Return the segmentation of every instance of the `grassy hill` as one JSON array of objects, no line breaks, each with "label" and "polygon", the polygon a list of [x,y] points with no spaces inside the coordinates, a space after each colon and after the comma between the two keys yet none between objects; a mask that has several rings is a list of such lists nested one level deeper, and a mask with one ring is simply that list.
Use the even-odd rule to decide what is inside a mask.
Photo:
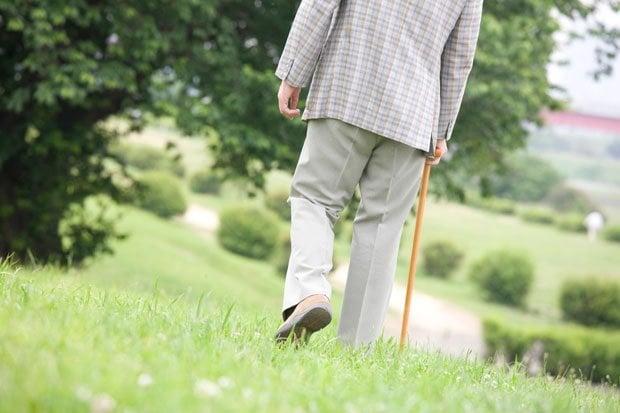
[{"label": "grassy hill", "polygon": [[220,249],[213,239],[202,237],[178,223],[163,221],[145,213],[129,209],[122,225],[132,236],[117,245],[117,255],[96,261],[87,268],[66,273],[54,268],[18,269],[2,263],[0,272],[0,412],[110,412],[114,411],[181,412],[313,412],[456,411],[491,412],[496,411],[615,412],[620,402],[618,393],[567,379],[528,378],[520,371],[411,349],[399,355],[393,342],[380,342],[374,350],[354,350],[335,342],[333,326],[301,349],[277,347],[272,340],[282,283],[267,264],[236,257]]},{"label": "grassy hill", "polygon": [[[481,315],[489,314],[504,315],[514,320],[539,319],[549,321],[559,318],[558,298],[561,285],[565,280],[593,276],[620,280],[620,244],[602,241],[591,243],[584,234],[565,232],[550,226],[524,222],[516,217],[495,214],[457,204],[428,200],[422,235],[422,246],[436,239],[446,239],[451,241],[465,252],[464,261],[459,270],[451,280],[444,281],[422,276],[418,278],[417,285],[420,290],[443,297],[474,310]],[[471,263],[487,253],[502,248],[525,252],[535,264],[535,278],[527,304],[530,311],[526,313],[501,306],[484,303],[479,293],[467,278],[467,272]],[[411,248],[414,219],[410,220],[404,231],[398,264],[397,277],[402,280],[406,279]]]}]

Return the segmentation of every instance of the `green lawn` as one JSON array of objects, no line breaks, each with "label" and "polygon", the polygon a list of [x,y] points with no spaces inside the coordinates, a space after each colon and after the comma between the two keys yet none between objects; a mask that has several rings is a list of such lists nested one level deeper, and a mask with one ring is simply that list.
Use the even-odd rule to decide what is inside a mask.
[{"label": "green lawn", "polygon": [[[617,391],[567,379],[527,378],[521,371],[410,349],[399,355],[394,342],[380,342],[373,351],[347,349],[334,340],[334,328],[313,338],[306,348],[279,347],[271,340],[275,321],[271,313],[242,303],[263,294],[269,302],[276,293],[243,292],[240,286],[223,295],[229,274],[210,274],[210,282],[201,279],[199,271],[188,271],[182,264],[162,270],[158,250],[133,256],[136,262],[149,258],[129,273],[122,270],[132,254],[137,254],[135,246],[120,245],[119,262],[99,262],[85,275],[68,275],[53,269],[0,269],[0,412],[335,412],[494,412],[517,411],[572,412],[617,412],[620,401]],[[174,225],[147,223],[144,233],[184,245],[166,251],[167,260],[198,262],[199,249],[192,249],[193,234]],[[176,291],[203,284],[211,294],[208,304],[192,293],[179,297]],[[146,274],[160,275],[160,287],[138,285],[150,279]],[[111,284],[132,285],[131,289],[115,287]],[[226,261],[226,253],[211,251]],[[147,250],[156,243],[144,241]],[[197,274],[192,282],[188,273]]]},{"label": "green lawn", "polygon": [[132,208],[126,208],[120,226],[121,230],[129,234],[128,239],[118,242],[115,246],[116,254],[99,258],[85,268],[71,271],[71,275],[85,282],[107,287],[129,288],[138,291],[150,290],[157,286],[174,295],[188,295],[194,299],[206,292],[208,300],[212,298],[225,302],[229,300],[239,307],[261,311],[279,311],[281,297],[282,279],[277,276],[273,267],[270,263],[247,259],[228,252],[220,248],[213,236],[205,236],[179,222],[172,222],[158,218],[151,214]]}]

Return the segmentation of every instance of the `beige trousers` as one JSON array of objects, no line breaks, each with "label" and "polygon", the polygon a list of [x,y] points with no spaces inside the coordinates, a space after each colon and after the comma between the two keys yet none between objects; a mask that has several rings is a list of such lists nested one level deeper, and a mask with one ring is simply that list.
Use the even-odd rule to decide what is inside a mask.
[{"label": "beige trousers", "polygon": [[331,269],[334,237],[332,227],[351,198],[356,186],[360,185],[361,201],[354,220],[350,264],[338,334],[343,341],[357,346],[372,343],[381,333],[391,293],[400,238],[404,222],[413,205],[417,193],[426,153],[335,119],[321,119],[309,121],[306,138],[292,182],[289,201],[291,206],[291,254],[285,283],[283,311],[289,310],[306,297],[315,294],[332,295],[327,277]]}]

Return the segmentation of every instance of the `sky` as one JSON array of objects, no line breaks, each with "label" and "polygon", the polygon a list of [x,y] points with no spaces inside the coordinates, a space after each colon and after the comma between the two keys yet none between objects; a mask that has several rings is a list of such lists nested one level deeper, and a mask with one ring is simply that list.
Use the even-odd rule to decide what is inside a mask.
[{"label": "sky", "polygon": [[[595,52],[597,41],[591,38],[567,42],[568,35],[559,35],[558,40],[560,45],[553,57],[555,61],[568,60],[570,64],[561,66],[553,64],[548,67],[548,77],[551,82],[566,89],[569,100],[569,107],[573,110],[585,113],[620,118],[620,55],[615,58],[613,73],[611,77],[604,77],[595,82],[590,74],[596,67]],[[620,14],[607,10],[597,16],[606,23],[620,29]],[[582,33],[585,26],[583,22],[567,21],[562,21],[565,31],[576,30]]]}]

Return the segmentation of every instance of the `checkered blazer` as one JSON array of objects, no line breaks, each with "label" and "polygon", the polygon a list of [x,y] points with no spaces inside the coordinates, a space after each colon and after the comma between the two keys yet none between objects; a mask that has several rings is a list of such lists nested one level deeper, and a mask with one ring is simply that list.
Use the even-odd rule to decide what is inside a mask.
[{"label": "checkered blazer", "polygon": [[482,0],[302,0],[293,23],[275,75],[296,87],[306,86],[312,80],[302,119],[335,118],[425,151],[429,150],[436,138],[449,139],[459,110],[468,76],[472,66],[481,18]]}]

